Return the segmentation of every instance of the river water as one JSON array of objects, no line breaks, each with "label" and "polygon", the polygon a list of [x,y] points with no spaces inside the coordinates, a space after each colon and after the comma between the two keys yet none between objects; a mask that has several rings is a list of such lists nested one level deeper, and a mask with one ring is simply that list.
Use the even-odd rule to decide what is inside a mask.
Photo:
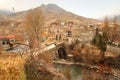
[{"label": "river water", "polygon": [[67,65],[59,64],[55,64],[54,66],[59,72],[64,74],[65,77],[69,80],[120,80],[118,78],[110,75],[111,74],[106,74],[98,72],[96,71],[98,70],[91,69],[84,67],[83,67],[79,65]]}]

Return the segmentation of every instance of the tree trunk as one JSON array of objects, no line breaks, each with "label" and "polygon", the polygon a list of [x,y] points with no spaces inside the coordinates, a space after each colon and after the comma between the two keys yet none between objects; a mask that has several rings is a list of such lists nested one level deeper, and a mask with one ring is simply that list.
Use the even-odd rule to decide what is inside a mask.
[{"label": "tree trunk", "polygon": [[103,51],[100,52],[101,56],[101,61],[103,61],[104,63],[105,57],[105,52]]}]

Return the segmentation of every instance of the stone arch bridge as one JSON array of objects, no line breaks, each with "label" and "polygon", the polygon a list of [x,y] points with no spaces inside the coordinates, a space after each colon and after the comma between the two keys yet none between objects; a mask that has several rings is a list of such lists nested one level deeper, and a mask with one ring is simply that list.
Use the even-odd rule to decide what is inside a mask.
[{"label": "stone arch bridge", "polygon": [[[36,56],[40,54],[41,53],[47,52],[47,51],[51,53],[55,55],[56,58],[65,59],[67,59],[67,57],[69,49],[69,45],[64,42],[57,42],[53,43],[46,45],[46,47],[42,49],[37,49],[33,51],[33,55]],[[51,52],[51,51],[52,51],[53,52]]]}]

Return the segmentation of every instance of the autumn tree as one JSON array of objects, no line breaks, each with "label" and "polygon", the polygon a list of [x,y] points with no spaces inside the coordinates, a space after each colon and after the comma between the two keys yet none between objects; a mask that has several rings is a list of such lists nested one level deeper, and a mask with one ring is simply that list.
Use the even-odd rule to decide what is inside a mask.
[{"label": "autumn tree", "polygon": [[30,49],[36,48],[40,47],[40,35],[43,28],[44,22],[44,17],[43,16],[42,11],[37,9],[37,10],[30,11],[27,15],[26,15],[24,24],[25,28],[25,29],[27,40],[29,44]]},{"label": "autumn tree", "polygon": [[113,27],[111,28],[113,28],[111,32],[112,34],[112,41],[115,41],[117,36],[116,31],[117,33],[117,26],[118,26],[117,22],[117,18],[114,16],[112,24]]},{"label": "autumn tree", "polygon": [[108,17],[105,17],[103,24],[103,33],[105,34],[102,34],[106,37],[107,41],[110,35],[109,32],[109,24]]},{"label": "autumn tree", "polygon": [[2,52],[2,44],[0,44],[0,55]]},{"label": "autumn tree", "polygon": [[116,33],[118,25],[117,22],[117,18],[118,17],[114,16],[113,23],[114,29],[114,33]]},{"label": "autumn tree", "polygon": [[104,27],[108,27],[109,25],[108,17],[105,17],[104,20],[103,25],[104,23]]},{"label": "autumn tree", "polygon": [[118,26],[117,21],[117,17],[115,15],[113,21],[113,26],[116,27]]}]

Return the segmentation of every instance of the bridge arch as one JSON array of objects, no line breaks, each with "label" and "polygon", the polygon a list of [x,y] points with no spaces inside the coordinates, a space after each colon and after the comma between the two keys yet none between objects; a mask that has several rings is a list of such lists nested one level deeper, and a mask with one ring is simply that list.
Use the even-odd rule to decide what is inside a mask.
[{"label": "bridge arch", "polygon": [[67,59],[67,54],[66,50],[64,46],[60,46],[57,50],[58,56],[60,59]]}]

